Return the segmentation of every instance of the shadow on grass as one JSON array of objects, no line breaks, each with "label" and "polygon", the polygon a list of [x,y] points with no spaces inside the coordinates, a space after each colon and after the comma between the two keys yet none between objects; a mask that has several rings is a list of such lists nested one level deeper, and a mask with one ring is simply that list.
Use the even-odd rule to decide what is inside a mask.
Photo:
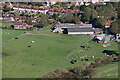
[{"label": "shadow on grass", "polygon": [[112,55],[115,54],[117,57],[120,53],[117,51],[109,50],[105,50],[101,52],[108,55]]}]

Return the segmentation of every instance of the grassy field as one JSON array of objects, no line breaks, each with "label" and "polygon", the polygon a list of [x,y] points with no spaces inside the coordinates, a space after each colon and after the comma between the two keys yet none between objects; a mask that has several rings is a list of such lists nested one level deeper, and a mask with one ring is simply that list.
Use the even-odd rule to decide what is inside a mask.
[{"label": "grassy field", "polygon": [[102,66],[103,67],[98,67],[97,70],[97,74],[93,77],[98,78],[118,78],[118,74],[119,70],[118,67],[118,63],[113,63],[115,64],[110,64]]},{"label": "grassy field", "polygon": [[14,38],[23,34],[24,34],[25,30],[13,30],[5,29],[7,30],[2,30],[2,35],[3,33],[2,38],[2,42],[6,42],[12,39],[13,38]]},{"label": "grassy field", "polygon": [[[40,31],[32,31],[28,34],[25,34],[24,31],[16,30],[3,30],[3,72],[3,77],[8,78],[29,78],[36,78],[41,77],[45,74],[56,69],[59,69],[64,70],[69,67],[77,66],[84,62],[90,62],[94,60],[90,57],[94,55],[96,57],[94,58],[101,57],[105,57],[107,56],[102,53],[103,50],[118,50],[117,48],[117,44],[113,42],[111,44],[113,45],[106,48],[102,47],[102,44],[98,44],[93,42],[87,42],[90,41],[92,39],[91,36],[77,35],[68,35],[52,33],[50,30],[50,27],[46,27]],[[80,47],[80,45],[84,44],[85,43],[90,46],[90,50],[85,50]],[[82,61],[81,62],[80,57],[86,57],[84,56],[88,56],[89,61]],[[76,59],[78,61],[74,64],[69,63],[72,59]],[[98,68],[98,70],[103,69],[104,69],[104,67],[102,68]],[[17,35],[18,39],[12,39],[16,37]],[[31,41],[33,41],[36,43],[31,43]],[[116,64],[112,66],[116,66],[118,64]],[[98,74],[97,75],[97,77],[100,77]],[[27,46],[32,46],[30,47]],[[108,66],[110,69],[109,65]]]}]

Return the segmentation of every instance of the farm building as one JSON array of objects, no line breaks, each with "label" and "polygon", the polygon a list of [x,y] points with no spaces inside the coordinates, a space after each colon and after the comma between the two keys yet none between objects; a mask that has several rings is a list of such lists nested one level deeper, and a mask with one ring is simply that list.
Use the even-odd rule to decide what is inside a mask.
[{"label": "farm building", "polygon": [[115,38],[114,35],[110,35],[102,34],[98,34],[100,35],[96,35],[94,39],[92,40],[97,41],[101,43],[102,42],[107,43],[111,41],[111,40]]},{"label": "farm building", "polygon": [[[77,34],[75,35],[84,34],[94,34],[96,29],[92,27],[92,24],[54,24],[52,27],[53,32],[61,33],[66,34]],[[99,29],[99,31],[100,31],[100,30]]]},{"label": "farm building", "polygon": [[68,28],[68,34],[94,34],[94,32],[92,28]]},{"label": "farm building", "polygon": [[17,21],[14,25],[14,29],[25,29],[33,27],[31,26],[26,23],[18,22]]}]

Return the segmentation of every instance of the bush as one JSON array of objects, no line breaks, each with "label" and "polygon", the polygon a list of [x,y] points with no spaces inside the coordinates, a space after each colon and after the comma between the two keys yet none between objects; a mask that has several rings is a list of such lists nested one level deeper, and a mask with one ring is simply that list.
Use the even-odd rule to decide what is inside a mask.
[{"label": "bush", "polygon": [[86,67],[86,69],[82,71],[82,75],[85,76],[89,76],[89,78],[92,78],[96,73],[96,72],[95,68],[91,67]]},{"label": "bush", "polygon": [[94,67],[98,67],[102,65],[103,58],[97,58],[95,61]]},{"label": "bush", "polygon": [[98,58],[96,59],[94,65],[93,63],[93,67],[98,67],[103,65],[108,64],[112,62],[114,58],[111,56],[110,56],[106,58]]},{"label": "bush", "polygon": [[78,75],[68,71],[62,71],[57,69],[57,70],[54,71],[47,74],[42,77],[46,78],[78,78]]}]

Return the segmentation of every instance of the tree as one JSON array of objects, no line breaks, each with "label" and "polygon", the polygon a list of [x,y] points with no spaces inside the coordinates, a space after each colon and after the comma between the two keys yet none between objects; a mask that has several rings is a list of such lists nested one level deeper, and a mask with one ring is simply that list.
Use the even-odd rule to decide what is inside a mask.
[{"label": "tree", "polygon": [[94,4],[92,3],[90,3],[89,7],[92,9],[94,9]]},{"label": "tree", "polygon": [[82,15],[81,14],[78,16],[79,20],[83,19],[82,18]]},{"label": "tree", "polygon": [[48,21],[49,17],[47,16],[42,16],[40,21],[36,24],[33,26],[39,27],[37,28],[42,28],[49,25],[51,23]]},{"label": "tree", "polygon": [[57,14],[53,14],[52,17],[53,18],[56,20],[57,20],[59,15]]},{"label": "tree", "polygon": [[37,23],[33,25],[33,27],[42,28],[43,28],[44,25],[40,23]]},{"label": "tree", "polygon": [[43,3],[39,2],[31,2],[33,3],[28,3],[32,5],[32,6],[36,6],[36,5],[40,7],[41,6],[43,6]]},{"label": "tree", "polygon": [[[86,7],[87,6],[83,6],[84,9],[83,9],[84,14],[83,14],[82,18],[83,16],[82,20],[83,22],[87,22],[91,23],[96,17],[97,19],[98,14],[96,10],[94,9],[94,5],[91,3],[90,5]],[[84,8],[84,7],[85,7],[86,8]]]},{"label": "tree", "polygon": [[73,23],[79,22],[81,20],[79,18],[75,16],[73,19]]},{"label": "tree", "polygon": [[84,11],[86,7],[86,5],[81,5],[80,7],[80,11]]},{"label": "tree", "polygon": [[92,9],[91,11],[90,22],[91,24],[92,22],[96,17],[97,19],[98,14],[96,10]]},{"label": "tree", "polygon": [[69,13],[65,14],[64,14],[59,18],[60,22],[65,23],[72,23],[74,18],[73,14]]},{"label": "tree", "polygon": [[32,20],[30,18],[26,18],[25,23],[26,23],[30,25],[32,25]]},{"label": "tree", "polygon": [[120,20],[116,20],[118,21],[114,21],[111,25],[110,30],[111,32],[116,34],[119,33],[120,33],[120,28],[119,24]]},{"label": "tree", "polygon": [[111,3],[112,5],[115,9],[116,11],[118,8],[118,2],[113,2]]},{"label": "tree", "polygon": [[55,4],[62,6],[62,2],[58,2]]},{"label": "tree", "polygon": [[85,67],[87,68],[83,71],[83,75],[84,73],[87,77],[88,75],[90,79],[91,78],[96,74],[96,72],[95,68],[89,67]]},{"label": "tree", "polygon": [[76,8],[75,4],[74,6],[73,4],[70,8],[70,9],[75,10]]},{"label": "tree", "polygon": [[6,7],[2,9],[4,12],[8,12],[12,9],[10,7]]},{"label": "tree", "polygon": [[91,8],[87,7],[86,7],[84,11],[84,17],[83,15],[84,19],[84,22],[90,22],[91,12]]},{"label": "tree", "polygon": [[95,18],[92,22],[94,27],[99,28],[104,28],[104,24],[105,20],[104,18]]},{"label": "tree", "polygon": [[113,7],[111,3],[107,3],[106,5],[103,5],[98,8],[97,9],[98,14],[99,16],[103,16],[105,19],[116,18],[117,16],[116,11],[115,13],[115,8]]},{"label": "tree", "polygon": [[113,5],[109,2],[107,4],[106,2],[106,6],[109,8],[107,9],[114,9]]},{"label": "tree", "polygon": [[51,5],[51,7],[56,7],[60,8],[60,5]]}]

